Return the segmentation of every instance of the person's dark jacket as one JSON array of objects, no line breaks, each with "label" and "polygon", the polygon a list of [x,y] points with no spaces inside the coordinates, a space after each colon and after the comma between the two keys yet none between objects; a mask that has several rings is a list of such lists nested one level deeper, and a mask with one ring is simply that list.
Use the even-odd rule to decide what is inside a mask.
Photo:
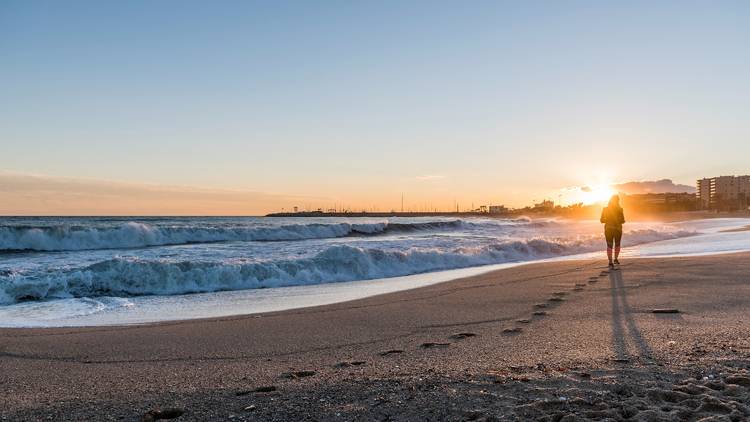
[{"label": "person's dark jacket", "polygon": [[622,226],[625,222],[624,213],[622,207],[612,207],[608,206],[603,209],[601,215],[600,222],[605,224],[605,229],[610,228],[620,230],[622,230]]}]

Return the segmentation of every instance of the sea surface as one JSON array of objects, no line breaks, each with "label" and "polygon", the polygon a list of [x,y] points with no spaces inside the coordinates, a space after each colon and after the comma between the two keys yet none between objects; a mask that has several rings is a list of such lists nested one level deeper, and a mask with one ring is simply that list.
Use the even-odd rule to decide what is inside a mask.
[{"label": "sea surface", "polygon": [[[538,260],[563,259],[601,254],[604,244],[600,222],[556,219],[438,218],[116,218],[0,218],[0,326],[60,326],[122,324],[262,312],[343,301],[396,290],[411,288],[509,265]],[[626,257],[730,252],[750,249],[750,233],[724,231],[750,224],[749,219],[711,219],[672,223],[627,223],[623,241]]]}]

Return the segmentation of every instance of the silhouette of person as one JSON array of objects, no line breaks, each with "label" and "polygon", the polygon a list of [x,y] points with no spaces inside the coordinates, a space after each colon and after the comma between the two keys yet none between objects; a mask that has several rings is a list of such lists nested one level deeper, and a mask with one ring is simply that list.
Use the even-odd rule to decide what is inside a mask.
[{"label": "silhouette of person", "polygon": [[[620,265],[618,258],[621,248],[622,230],[622,226],[625,222],[623,208],[619,205],[619,195],[613,195],[610,199],[608,205],[602,211],[600,222],[604,224],[605,239],[607,244],[607,254],[609,262],[609,267],[613,268],[615,264]],[[613,259],[613,245],[614,247],[614,262]]]}]

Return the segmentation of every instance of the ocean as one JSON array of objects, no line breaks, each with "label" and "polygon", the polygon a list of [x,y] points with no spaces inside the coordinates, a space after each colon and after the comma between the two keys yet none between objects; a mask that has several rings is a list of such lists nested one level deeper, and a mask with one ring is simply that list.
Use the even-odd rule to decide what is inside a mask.
[{"label": "ocean", "polygon": [[[599,221],[578,221],[548,218],[462,218],[440,217],[404,218],[278,218],[256,217],[197,218],[116,218],[0,217],[0,326],[92,325],[142,322],[246,313],[320,304],[417,286],[443,278],[446,271],[578,256],[604,250],[604,242]],[[623,243],[627,254],[648,251],[647,245],[658,247],[671,239],[676,246],[662,251],[666,256],[689,248],[688,253],[706,253],[723,246],[694,247],[696,243],[680,239],[721,236],[713,245],[732,245],[731,250],[750,248],[746,232],[723,233],[724,229],[750,224],[747,219],[712,219],[673,223],[644,222],[627,223]]]}]

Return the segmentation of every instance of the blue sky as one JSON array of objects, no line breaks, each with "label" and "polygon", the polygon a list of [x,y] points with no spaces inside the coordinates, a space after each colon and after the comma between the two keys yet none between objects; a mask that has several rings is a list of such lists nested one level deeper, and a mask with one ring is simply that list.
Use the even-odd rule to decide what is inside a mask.
[{"label": "blue sky", "polygon": [[57,177],[240,190],[324,198],[322,202],[387,209],[399,203],[402,191],[416,204],[441,206],[458,201],[518,205],[554,195],[563,187],[604,182],[669,178],[691,185],[696,177],[750,172],[750,3],[744,2],[383,2],[226,2],[2,1],[0,13],[0,171]]}]

